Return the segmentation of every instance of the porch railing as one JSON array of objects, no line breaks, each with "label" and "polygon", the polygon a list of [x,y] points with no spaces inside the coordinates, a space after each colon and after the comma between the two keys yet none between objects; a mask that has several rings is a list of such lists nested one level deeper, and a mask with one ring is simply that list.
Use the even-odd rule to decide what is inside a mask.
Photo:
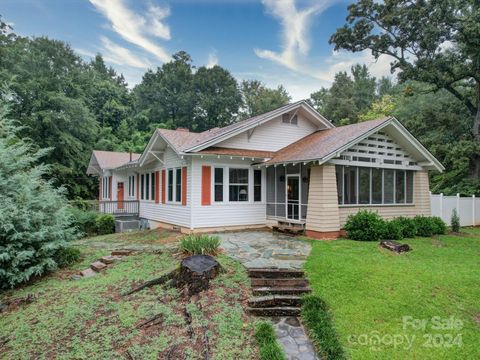
[{"label": "porch railing", "polygon": [[100,201],[99,204],[98,211],[102,213],[106,213],[111,214],[117,216],[124,216],[139,215],[139,200],[125,200],[123,201]]}]

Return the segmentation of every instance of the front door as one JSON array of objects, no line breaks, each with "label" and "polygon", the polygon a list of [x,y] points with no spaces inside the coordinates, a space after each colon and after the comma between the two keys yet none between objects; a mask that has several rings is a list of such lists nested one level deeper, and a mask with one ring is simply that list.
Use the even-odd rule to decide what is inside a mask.
[{"label": "front door", "polygon": [[287,188],[286,190],[287,196],[287,219],[294,220],[300,220],[300,175],[287,175],[287,180],[286,184]]},{"label": "front door", "polygon": [[118,203],[117,208],[120,210],[124,209],[124,184],[123,182],[119,182],[118,184],[117,182],[117,199]]}]

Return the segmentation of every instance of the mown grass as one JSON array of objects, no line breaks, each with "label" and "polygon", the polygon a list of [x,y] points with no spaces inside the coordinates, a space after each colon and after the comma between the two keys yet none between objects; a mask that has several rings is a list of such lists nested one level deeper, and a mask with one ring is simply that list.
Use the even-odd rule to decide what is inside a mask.
[{"label": "mown grass", "polygon": [[[224,256],[217,257],[225,271],[212,282],[211,289],[197,297],[187,299],[174,288],[155,286],[127,296],[121,295],[143,281],[158,277],[176,268],[180,261],[173,256],[179,250],[171,248],[148,250],[124,258],[102,273],[91,278],[73,281],[70,276],[110,251],[98,247],[101,242],[112,243],[120,242],[114,235],[85,239],[76,244],[82,251],[83,261],[38,280],[22,288],[6,292],[0,295],[2,299],[18,298],[30,294],[36,294],[37,300],[2,313],[0,319],[0,338],[8,338],[7,344],[0,346],[0,358],[13,359],[116,359],[120,358],[153,359],[163,358],[168,351],[172,358],[203,359],[204,338],[200,335],[207,331],[210,359],[256,359],[256,349],[253,334],[253,322],[244,312],[240,301],[248,297],[248,278],[243,268],[237,263]],[[161,231],[120,235],[121,244],[158,243],[167,236]],[[161,313],[162,321],[158,325],[142,328],[136,327],[143,321]],[[193,336],[188,335],[184,311],[185,307],[192,316]]]},{"label": "mown grass", "polygon": [[[312,251],[305,265],[305,269],[314,293],[324,300],[330,309],[340,342],[349,357],[353,359],[467,359],[480,358],[480,285],[480,229],[465,229],[461,236],[445,235],[428,238],[416,238],[402,241],[412,246],[413,251],[400,256],[379,248],[377,242],[359,242],[348,240],[326,241],[312,241]],[[434,317],[438,317],[447,328],[449,319],[456,319],[462,323],[447,329],[438,329]],[[416,328],[412,326],[412,319],[418,320]]]}]

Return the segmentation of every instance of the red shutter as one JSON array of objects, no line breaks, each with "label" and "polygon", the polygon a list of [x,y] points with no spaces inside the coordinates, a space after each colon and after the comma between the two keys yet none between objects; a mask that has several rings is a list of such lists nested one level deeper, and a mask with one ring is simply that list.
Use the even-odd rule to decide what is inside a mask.
[{"label": "red shutter", "polygon": [[202,188],[201,205],[210,205],[211,203],[211,167],[209,166],[202,166]]},{"label": "red shutter", "polygon": [[99,201],[103,200],[102,199],[102,191],[103,177],[100,176],[99,192]]},{"label": "red shutter", "polygon": [[160,200],[159,187],[160,180],[159,177],[159,171],[156,171],[155,174],[155,203],[158,204]]},{"label": "red shutter", "polygon": [[140,196],[140,176],[141,175],[137,174],[136,179],[136,199],[139,200]]},{"label": "red shutter", "polygon": [[182,204],[184,207],[187,203],[187,167],[182,167]]},{"label": "red shutter", "polygon": [[166,178],[166,171],[164,170],[162,170],[161,188],[161,200],[164,205],[165,203],[165,192],[166,182],[165,184]]},{"label": "red shutter", "polygon": [[110,176],[109,179],[109,188],[110,202],[112,199],[112,176]]}]

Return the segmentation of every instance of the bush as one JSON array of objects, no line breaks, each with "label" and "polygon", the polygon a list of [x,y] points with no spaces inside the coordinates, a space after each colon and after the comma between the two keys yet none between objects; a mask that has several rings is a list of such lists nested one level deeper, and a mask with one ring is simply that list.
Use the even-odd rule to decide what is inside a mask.
[{"label": "bush", "polygon": [[453,209],[453,210],[451,218],[451,229],[452,231],[457,233],[460,232],[460,219],[459,217],[456,209]]},{"label": "bush", "polygon": [[404,236],[403,235],[403,226],[401,222],[396,219],[392,219],[394,220],[387,221],[385,222],[383,230],[382,239],[391,240],[402,240]]},{"label": "bush", "polygon": [[413,218],[402,217],[398,217],[393,220],[395,221],[400,224],[400,225],[402,229],[402,234],[403,238],[414,238],[417,234],[417,230],[415,222]]},{"label": "bush", "polygon": [[314,295],[306,295],[302,301],[302,317],[306,326],[309,330],[309,334],[318,348],[320,357],[326,359],[345,359],[346,357],[342,347],[338,339],[338,336],[326,304],[322,299]]},{"label": "bush", "polygon": [[70,265],[76,262],[80,259],[81,253],[79,249],[74,247],[66,247],[58,250],[54,256],[54,259],[57,264],[58,267],[62,268]]},{"label": "bush", "polygon": [[115,232],[115,219],[113,215],[109,214],[98,214],[96,217],[95,222],[96,234],[99,235],[103,235],[110,234]]},{"label": "bush", "polygon": [[97,234],[97,230],[96,219],[98,215],[96,212],[90,211],[85,211],[75,207],[71,207],[70,211],[72,215],[73,223],[82,234],[84,236],[91,236]]},{"label": "bush", "polygon": [[384,220],[375,212],[373,212],[366,210],[362,210],[357,213],[348,217],[345,227],[348,237],[354,240],[365,241],[378,241],[381,237],[383,233],[385,224]]},{"label": "bush", "polygon": [[218,248],[220,244],[220,238],[217,236],[205,235],[195,234],[191,234],[183,237],[180,242],[180,247],[183,252],[191,255],[200,254],[205,254],[214,255],[218,253]]},{"label": "bush", "polygon": [[417,230],[417,236],[430,237],[436,234],[446,234],[446,225],[441,218],[437,217],[414,216],[416,217],[414,219]]},{"label": "bush", "polygon": [[260,360],[282,360],[286,359],[285,355],[277,340],[274,329],[271,323],[264,321],[258,321],[255,325],[255,338],[259,346]]}]

